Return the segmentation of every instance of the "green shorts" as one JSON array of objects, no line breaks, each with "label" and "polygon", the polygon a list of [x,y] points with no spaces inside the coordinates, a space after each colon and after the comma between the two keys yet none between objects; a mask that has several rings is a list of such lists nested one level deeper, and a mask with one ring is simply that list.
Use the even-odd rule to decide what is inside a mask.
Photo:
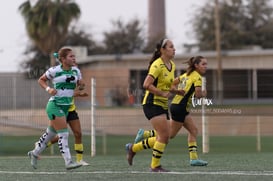
[{"label": "green shorts", "polygon": [[68,113],[68,108],[69,110],[70,105],[58,105],[54,102],[56,101],[49,101],[46,108],[46,112],[48,116],[49,120],[54,120],[56,116],[57,117],[63,117],[63,116],[67,117]]}]

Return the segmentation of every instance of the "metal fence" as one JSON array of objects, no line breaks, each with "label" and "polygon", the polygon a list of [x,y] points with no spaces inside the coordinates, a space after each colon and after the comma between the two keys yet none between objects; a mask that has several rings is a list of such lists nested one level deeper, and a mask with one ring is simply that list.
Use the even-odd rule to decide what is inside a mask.
[{"label": "metal fence", "polygon": [[[48,123],[45,109],[49,96],[38,84],[36,80],[26,80],[21,74],[9,74],[0,77],[1,92],[0,93],[0,122],[1,126],[0,130],[2,134],[15,134],[15,132],[7,131],[10,129],[17,129],[16,134],[35,134],[37,130],[44,129]],[[257,125],[259,125],[261,135],[272,135],[273,126],[270,121],[273,116],[271,99],[267,99],[267,102],[254,100],[249,104],[244,104],[244,101],[238,99],[233,101],[233,105],[216,105],[213,98],[211,98],[211,105],[206,105],[206,118],[208,121],[210,134],[213,135],[256,135],[257,131]],[[133,95],[127,95],[128,91],[123,89],[121,97],[124,102],[121,106],[113,103],[105,107],[96,104],[94,115],[91,115],[91,98],[75,100],[81,121],[84,134],[91,134],[91,116],[94,116],[96,123],[96,131],[107,134],[126,135],[133,135],[140,127],[150,129],[151,127],[149,123],[144,116],[141,105],[133,101],[136,99],[140,100],[142,95],[141,90],[133,91]],[[200,132],[202,131],[201,124],[202,116],[199,105],[191,110],[193,116],[197,123]],[[117,99],[115,94],[103,94],[103,99],[112,101]],[[131,96],[135,96],[132,102]],[[256,123],[259,117],[259,124]],[[108,90],[113,90],[109,86]],[[101,81],[99,78],[97,81]],[[184,130],[182,133],[186,133]]]}]

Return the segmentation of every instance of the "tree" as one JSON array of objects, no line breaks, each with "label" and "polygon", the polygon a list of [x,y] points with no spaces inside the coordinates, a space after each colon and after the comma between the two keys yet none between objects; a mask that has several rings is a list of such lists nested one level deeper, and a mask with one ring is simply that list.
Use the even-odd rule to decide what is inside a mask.
[{"label": "tree", "polygon": [[[273,8],[269,0],[261,0],[257,1],[253,0],[222,0],[219,4],[220,28],[222,41],[221,42],[221,46],[223,50],[238,49],[242,49],[248,46],[257,45],[261,46],[263,48],[273,48],[273,38],[270,34],[272,35],[273,31],[273,25],[272,27],[273,19]],[[194,16],[193,25],[196,36],[200,50],[215,50],[214,21],[214,6],[213,1],[208,1],[204,6],[200,8]]]},{"label": "tree", "polygon": [[49,55],[44,55],[35,45],[31,44],[32,45],[28,45],[24,53],[26,56],[26,60],[22,61],[21,64],[21,68],[22,68],[26,78],[29,79],[36,79],[39,77],[49,68],[49,64],[48,59],[49,61],[50,57]]},{"label": "tree", "polygon": [[112,24],[114,28],[114,30],[108,32],[104,32],[104,38],[103,42],[105,46],[105,53],[108,54],[127,54],[137,52],[141,52],[143,48],[144,43],[144,39],[142,35],[142,28],[139,20],[135,19],[131,21],[127,24],[125,24],[119,19],[120,20],[112,21]]},{"label": "tree", "polygon": [[143,50],[144,53],[153,53],[155,49],[156,44],[162,39],[166,38],[166,36],[164,35],[159,35],[155,36],[149,39],[146,44],[145,48]]},{"label": "tree", "polygon": [[78,28],[78,26],[73,26],[69,31],[68,35],[65,40],[62,46],[68,45],[69,46],[83,46],[87,47],[88,55],[102,54],[105,52],[105,48],[97,43],[93,38],[92,34],[88,33],[83,30],[85,28]]},{"label": "tree", "polygon": [[51,66],[55,65],[55,60],[53,56],[52,56],[55,51],[59,48],[66,38],[68,31],[69,26],[71,22],[79,17],[81,12],[78,5],[72,1],[68,0],[38,0],[38,2],[32,7],[29,0],[25,2],[19,6],[19,10],[25,21],[26,25],[27,32],[29,36],[32,41],[44,55],[51,55],[50,62]]},{"label": "tree", "polygon": [[254,45],[259,45],[263,48],[273,48],[273,35],[272,37],[273,29],[273,12],[272,1],[270,0],[261,0],[257,1],[253,0],[248,0],[246,16],[246,30],[249,34],[253,33],[253,38],[250,43]]},{"label": "tree", "polygon": [[[39,77],[49,68],[49,64],[47,60],[51,57],[47,54],[43,54],[40,50],[35,44],[31,43],[32,44],[28,45],[24,53],[26,55],[26,59],[20,64],[23,69],[27,78],[33,78],[35,79]],[[69,31],[67,36],[63,43],[57,49],[61,48],[63,46],[83,46],[87,47],[88,53],[89,54],[99,54],[99,53],[104,51],[104,48],[97,45],[97,43],[93,40],[91,35],[87,33],[80,29],[77,29],[76,26],[72,26]]]}]

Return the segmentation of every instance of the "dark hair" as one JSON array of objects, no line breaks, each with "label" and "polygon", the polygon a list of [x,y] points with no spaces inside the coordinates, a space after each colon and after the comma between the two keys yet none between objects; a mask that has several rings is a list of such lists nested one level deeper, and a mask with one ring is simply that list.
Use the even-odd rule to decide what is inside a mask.
[{"label": "dark hair", "polygon": [[195,56],[197,57],[192,57],[188,60],[185,62],[184,63],[188,64],[188,67],[186,71],[188,76],[189,75],[195,70],[195,64],[199,64],[200,63],[203,58],[204,60],[204,57],[202,56]]},{"label": "dark hair", "polygon": [[161,56],[160,48],[161,50],[161,48],[165,48],[168,40],[167,38],[163,38],[165,39],[161,39],[156,45],[156,47],[154,51],[151,59],[150,60],[148,70],[149,70],[152,63]]}]

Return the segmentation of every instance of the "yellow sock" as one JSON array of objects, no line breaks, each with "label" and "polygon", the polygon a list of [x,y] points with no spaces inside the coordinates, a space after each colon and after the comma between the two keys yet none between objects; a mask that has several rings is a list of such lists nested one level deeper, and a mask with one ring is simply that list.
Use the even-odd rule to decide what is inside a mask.
[{"label": "yellow sock", "polygon": [[138,152],[144,149],[149,149],[153,148],[154,145],[156,140],[156,137],[152,137],[150,138],[144,139],[144,140],[133,145],[132,150],[134,152]]},{"label": "yellow sock", "polygon": [[145,130],[143,134],[144,139],[151,137],[155,137],[156,135],[156,131],[154,130]]},{"label": "yellow sock", "polygon": [[46,146],[47,147],[49,147],[53,144],[51,143],[53,142],[49,141]]},{"label": "yellow sock", "polygon": [[193,160],[198,159],[197,148],[197,143],[195,142],[190,142],[188,143],[188,147],[190,158],[190,160]]},{"label": "yellow sock", "polygon": [[145,139],[150,137],[150,133],[149,130],[145,130],[143,134],[143,138]]},{"label": "yellow sock", "polygon": [[156,137],[156,130],[149,130],[150,136],[151,137]]},{"label": "yellow sock", "polygon": [[159,166],[160,166],[160,160],[164,152],[166,145],[165,143],[161,143],[157,141],[156,141],[153,148],[153,153],[151,165],[151,168],[155,168]]},{"label": "yellow sock", "polygon": [[76,161],[78,162],[82,160],[83,158],[83,144],[74,144],[74,149],[76,152]]}]

